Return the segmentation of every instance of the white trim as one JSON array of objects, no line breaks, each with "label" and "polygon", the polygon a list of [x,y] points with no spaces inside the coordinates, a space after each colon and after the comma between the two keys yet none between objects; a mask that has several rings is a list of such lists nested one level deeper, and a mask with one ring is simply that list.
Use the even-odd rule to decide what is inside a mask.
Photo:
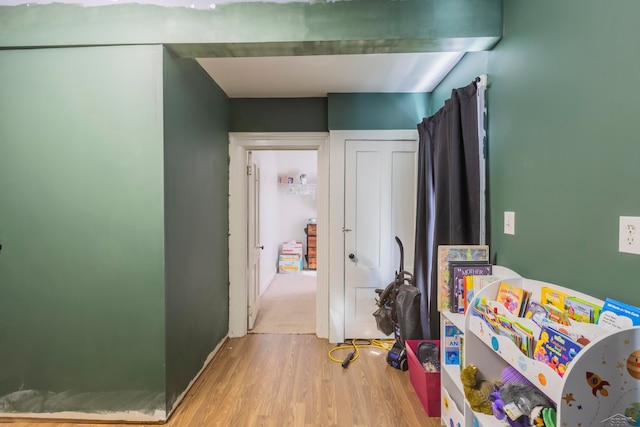
[{"label": "white trim", "polygon": [[267,150],[286,149],[310,149],[318,151],[318,181],[316,198],[318,207],[317,218],[318,225],[317,250],[318,265],[317,274],[316,319],[316,335],[321,338],[327,338],[329,329],[328,322],[329,293],[328,274],[330,267],[328,260],[329,210],[329,153],[328,134],[324,132],[307,132],[303,133],[230,133],[229,153],[230,157],[229,188],[229,337],[241,337],[247,334],[247,290],[246,286],[247,244],[247,234],[246,230],[247,216],[245,174],[246,151],[263,149]]},{"label": "white trim", "polygon": [[344,309],[344,264],[345,260],[344,245],[344,204],[345,156],[345,141],[350,140],[407,140],[416,141],[418,137],[417,130],[392,130],[330,131],[329,137],[330,165],[329,169],[331,194],[328,201],[331,207],[329,214],[329,222],[331,226],[328,237],[330,245],[329,257],[329,310],[330,318],[329,341],[333,343],[343,342],[345,338]]},{"label": "white trim", "polygon": [[487,86],[487,74],[482,74],[477,85],[477,104],[478,126],[479,151],[480,205],[480,229],[479,244],[486,244],[486,223],[487,219],[486,212],[486,162],[487,136],[485,126],[485,119],[487,112],[485,98],[485,93]]}]

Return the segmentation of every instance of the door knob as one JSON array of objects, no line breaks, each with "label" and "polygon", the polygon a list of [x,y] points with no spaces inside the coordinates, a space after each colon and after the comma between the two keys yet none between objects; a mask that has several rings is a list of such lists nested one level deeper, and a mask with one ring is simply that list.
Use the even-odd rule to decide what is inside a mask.
[{"label": "door knob", "polygon": [[355,259],[355,255],[352,253],[351,252],[348,256],[350,260],[354,260]]},{"label": "door knob", "polygon": [[260,245],[262,246],[256,246],[256,248],[258,248],[262,250],[264,250],[264,245]]}]

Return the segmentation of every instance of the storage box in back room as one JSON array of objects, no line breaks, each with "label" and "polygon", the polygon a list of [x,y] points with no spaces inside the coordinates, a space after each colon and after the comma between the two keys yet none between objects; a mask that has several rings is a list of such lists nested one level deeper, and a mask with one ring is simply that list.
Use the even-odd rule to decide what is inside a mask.
[{"label": "storage box in back room", "polygon": [[[441,413],[440,394],[441,383],[440,378],[440,372],[430,372],[426,371],[417,356],[417,346],[424,341],[418,340],[406,340],[406,346],[408,363],[410,380],[426,412],[429,417],[440,417]],[[437,340],[428,340],[435,344],[440,348],[440,342]]]}]

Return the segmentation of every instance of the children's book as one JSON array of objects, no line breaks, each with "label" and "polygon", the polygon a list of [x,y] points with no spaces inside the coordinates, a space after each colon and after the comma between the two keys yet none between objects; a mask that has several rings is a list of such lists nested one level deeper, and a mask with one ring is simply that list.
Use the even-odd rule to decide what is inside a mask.
[{"label": "children's book", "polygon": [[640,308],[609,298],[607,298],[603,305],[597,324],[610,329],[625,329],[634,326],[640,325]]},{"label": "children's book", "polygon": [[565,309],[568,318],[579,322],[588,323],[596,323],[600,313],[601,307],[597,305],[579,298],[577,297],[567,297],[565,300]]},{"label": "children's book", "polygon": [[495,301],[502,305],[510,312],[516,316],[520,316],[523,309],[523,306],[528,300],[530,293],[524,289],[506,282],[501,282],[498,291]]},{"label": "children's book", "polygon": [[533,331],[525,326],[518,322],[514,322],[512,325],[512,328],[515,333],[520,336],[520,350],[528,357],[532,357],[534,348],[534,336]]},{"label": "children's book", "polygon": [[566,310],[565,309],[565,298],[569,296],[568,294],[557,289],[550,287],[545,286],[541,288],[541,299],[540,301],[542,305],[549,304],[553,305],[562,311]]},{"label": "children's book", "polygon": [[473,283],[474,287],[474,293],[476,294],[478,293],[487,286],[501,279],[499,276],[493,274],[474,277]]},{"label": "children's book", "polygon": [[531,301],[525,313],[525,318],[530,319],[538,325],[538,326],[542,326],[542,319],[548,318],[549,312],[545,307],[539,303],[535,301]]},{"label": "children's book", "polygon": [[569,365],[582,348],[583,346],[574,341],[568,336],[552,328],[544,327],[543,328],[534,353],[534,359],[544,363],[551,367],[561,376],[563,376]]},{"label": "children's book", "polygon": [[[493,267],[486,262],[479,263],[475,262],[457,262],[450,262],[451,276],[452,274],[454,289],[454,296],[451,300],[451,311],[460,313],[464,313],[468,304],[469,298],[465,283],[465,278],[474,275],[486,275],[490,274]],[[472,292],[471,297],[472,299],[473,294]]]},{"label": "children's book", "polygon": [[438,311],[449,311],[450,307],[452,288],[452,279],[449,268],[449,263],[456,261],[481,262],[489,262],[489,247],[486,245],[464,245],[460,246],[454,245],[438,245],[437,277],[438,307]]},{"label": "children's book", "polygon": [[455,365],[459,364],[460,358],[460,339],[462,336],[462,332],[451,322],[446,319],[444,324],[445,332],[445,336],[442,338],[445,357],[445,364]]},{"label": "children's book", "polygon": [[552,304],[546,304],[545,307],[548,313],[547,318],[551,321],[563,325],[568,325],[569,321],[567,315],[565,311],[560,309],[556,306]]}]

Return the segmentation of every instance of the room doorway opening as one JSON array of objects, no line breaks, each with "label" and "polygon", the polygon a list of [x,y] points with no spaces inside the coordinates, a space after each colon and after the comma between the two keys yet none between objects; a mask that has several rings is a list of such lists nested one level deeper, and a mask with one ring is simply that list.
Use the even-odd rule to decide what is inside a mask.
[{"label": "room doorway opening", "polygon": [[249,282],[248,333],[300,334],[316,334],[317,254],[317,205],[316,190],[318,178],[317,150],[300,150],[280,149],[276,150],[248,150],[248,167],[252,174],[248,176],[248,226]]},{"label": "room doorway opening", "polygon": [[230,133],[229,217],[230,234],[229,239],[230,302],[229,325],[229,337],[243,337],[248,331],[248,276],[249,244],[247,228],[248,216],[246,165],[248,152],[251,151],[254,157],[262,151],[307,150],[314,151],[317,155],[317,180],[315,188],[315,200],[317,208],[316,220],[318,231],[316,239],[317,249],[316,289],[315,304],[315,333],[318,337],[327,338],[329,333],[328,268],[328,231],[322,226],[328,222],[328,186],[329,176],[328,133]]}]

